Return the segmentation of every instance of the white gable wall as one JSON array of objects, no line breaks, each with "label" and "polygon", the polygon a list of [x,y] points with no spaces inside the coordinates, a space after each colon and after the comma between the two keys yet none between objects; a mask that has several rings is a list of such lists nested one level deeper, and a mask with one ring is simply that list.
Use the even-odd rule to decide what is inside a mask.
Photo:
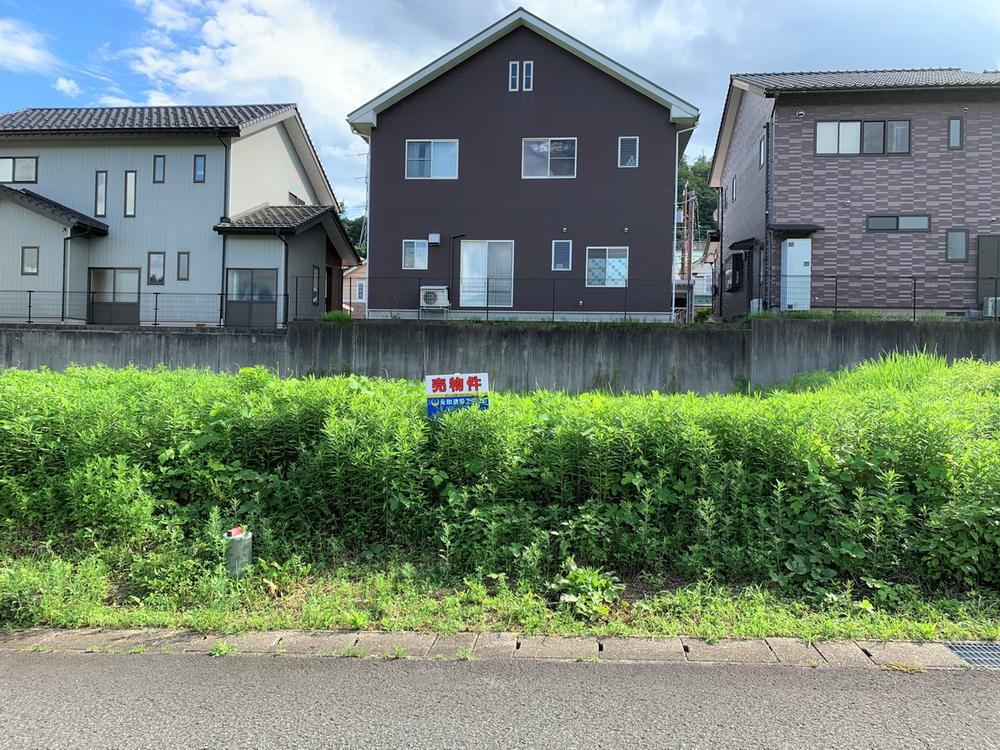
[{"label": "white gable wall", "polygon": [[314,205],[319,202],[283,123],[279,123],[247,136],[233,139],[231,150],[231,176],[230,215],[234,216],[264,205],[289,205],[288,192],[294,193],[308,204]]}]

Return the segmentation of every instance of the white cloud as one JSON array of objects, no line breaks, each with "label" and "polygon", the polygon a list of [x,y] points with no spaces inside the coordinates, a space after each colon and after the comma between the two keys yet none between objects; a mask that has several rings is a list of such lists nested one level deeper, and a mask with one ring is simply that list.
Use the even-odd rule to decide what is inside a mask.
[{"label": "white cloud", "polygon": [[148,21],[156,28],[166,32],[187,31],[197,24],[196,12],[201,3],[197,0],[134,0],[135,6],[146,14]]},{"label": "white cloud", "polygon": [[46,37],[28,24],[14,18],[0,18],[0,68],[15,72],[50,72],[58,66],[59,60],[48,50]]},{"label": "white cloud", "polygon": [[58,77],[53,85],[56,90],[72,98],[79,96],[82,92],[81,88],[75,80],[63,77]]}]

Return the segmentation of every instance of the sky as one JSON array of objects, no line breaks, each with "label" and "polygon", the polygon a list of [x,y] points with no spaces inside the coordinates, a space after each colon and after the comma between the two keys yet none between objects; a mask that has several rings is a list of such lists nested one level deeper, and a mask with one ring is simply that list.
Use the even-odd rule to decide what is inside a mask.
[{"label": "sky", "polygon": [[0,0],[0,112],[31,106],[98,106],[297,102],[336,192],[352,217],[364,211],[365,142],[348,130],[345,115],[520,5],[701,108],[701,120],[686,153],[711,157],[730,72],[748,72],[954,66],[976,71],[1000,68],[1000,0],[798,0],[304,0]]}]

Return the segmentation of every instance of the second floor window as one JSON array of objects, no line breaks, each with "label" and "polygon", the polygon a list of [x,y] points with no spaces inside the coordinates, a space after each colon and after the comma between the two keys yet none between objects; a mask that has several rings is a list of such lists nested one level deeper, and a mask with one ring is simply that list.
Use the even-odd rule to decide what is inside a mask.
[{"label": "second floor window", "polygon": [[153,160],[153,183],[165,183],[165,155],[154,155]]},{"label": "second floor window", "polygon": [[194,156],[193,171],[193,183],[204,183],[206,180],[206,156],[203,154],[197,154]]},{"label": "second floor window", "polygon": [[0,183],[37,183],[37,157],[0,157]]},{"label": "second floor window", "polygon": [[925,232],[930,230],[930,216],[921,214],[891,215],[884,214],[880,215],[868,215],[866,225],[868,231],[893,232]]},{"label": "second floor window", "polygon": [[618,168],[627,168],[638,167],[639,163],[639,138],[636,136],[623,136],[618,138]]},{"label": "second floor window", "polygon": [[767,146],[766,135],[761,137],[759,144],[758,163],[758,167],[761,168],[764,166],[766,159]]},{"label": "second floor window", "polygon": [[510,61],[508,71],[508,90],[513,92],[514,91],[519,91],[520,67],[519,61]]},{"label": "second floor window", "polygon": [[948,125],[948,148],[952,150],[961,150],[963,147],[963,118],[959,117],[949,118]]},{"label": "second floor window", "polygon": [[426,270],[428,265],[428,244],[427,240],[403,240],[402,268],[405,270]]},{"label": "second floor window", "polygon": [[136,171],[132,170],[125,171],[124,190],[124,217],[134,217],[136,213]]},{"label": "second floor window", "polygon": [[523,61],[523,83],[522,90],[528,92],[533,91],[533,61]]},{"label": "second floor window", "polygon": [[449,140],[407,140],[406,145],[406,160],[405,175],[406,179],[458,179],[458,154],[459,144],[458,140]]},{"label": "second floor window", "polygon": [[576,138],[530,138],[522,140],[522,178],[576,178]]},{"label": "second floor window", "polygon": [[95,175],[95,217],[102,217],[106,216],[107,206],[107,171],[103,170],[98,170]]},{"label": "second floor window", "polygon": [[887,120],[869,121],[849,120],[847,121],[820,121],[816,122],[815,141],[815,153],[819,155],[849,155],[906,154],[910,152],[910,122],[906,120]]}]

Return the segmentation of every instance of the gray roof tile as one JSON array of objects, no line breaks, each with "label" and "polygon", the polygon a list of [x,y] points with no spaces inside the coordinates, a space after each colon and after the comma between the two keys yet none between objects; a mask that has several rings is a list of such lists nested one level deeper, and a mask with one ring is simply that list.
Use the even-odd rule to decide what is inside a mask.
[{"label": "gray roof tile", "polygon": [[754,73],[735,74],[731,77],[774,92],[836,90],[959,87],[1000,87],[1000,71],[986,71],[978,73],[955,68],[927,68],[923,69],[900,69],[810,72]]},{"label": "gray roof tile", "polygon": [[0,115],[0,134],[43,133],[143,132],[223,131],[234,134],[244,127],[284,111],[295,110],[295,104],[262,104],[255,105],[132,107],[28,108]]},{"label": "gray roof tile", "polygon": [[330,205],[289,205],[285,206],[267,206],[254,210],[220,223],[214,228],[221,233],[250,233],[262,231],[269,232],[294,232],[310,224],[315,223],[327,214],[335,211],[335,207]]},{"label": "gray roof tile", "polygon": [[104,235],[108,234],[108,225],[87,215],[26,189],[17,189],[4,185],[0,185],[0,200],[6,199],[24,207],[45,215],[70,227],[81,227],[97,234]]}]

